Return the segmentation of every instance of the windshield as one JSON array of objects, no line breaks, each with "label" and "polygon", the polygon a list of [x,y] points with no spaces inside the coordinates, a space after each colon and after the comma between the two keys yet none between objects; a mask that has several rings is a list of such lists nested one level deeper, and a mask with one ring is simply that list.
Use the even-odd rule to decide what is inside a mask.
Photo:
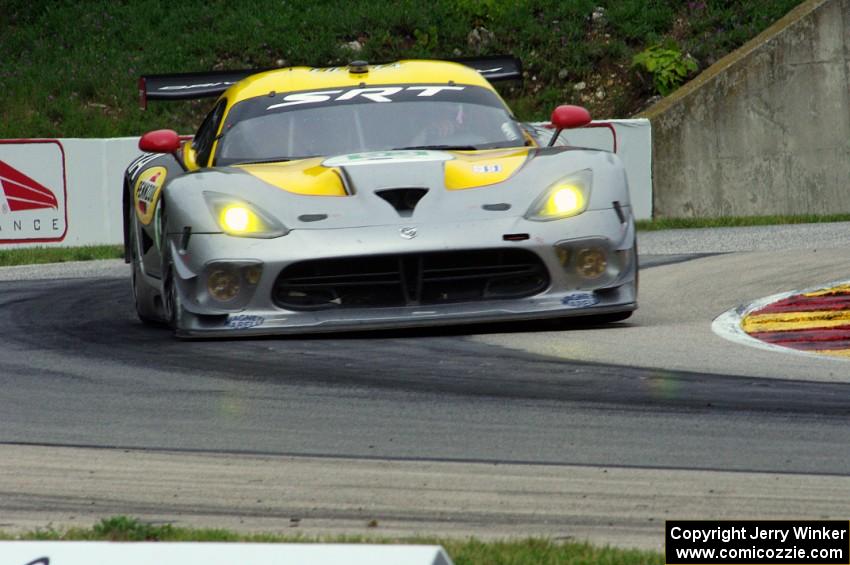
[{"label": "windshield", "polygon": [[226,118],[219,141],[215,164],[224,165],[246,162],[291,160],[300,158],[408,148],[463,149],[481,149],[524,146],[525,139],[519,125],[496,94],[485,87],[444,85],[398,85],[313,91],[256,97],[236,104]]}]

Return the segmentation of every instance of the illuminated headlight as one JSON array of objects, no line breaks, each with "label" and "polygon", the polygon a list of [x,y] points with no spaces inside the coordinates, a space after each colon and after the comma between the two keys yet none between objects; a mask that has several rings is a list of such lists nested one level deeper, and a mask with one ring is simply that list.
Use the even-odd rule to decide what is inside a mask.
[{"label": "illuminated headlight", "polygon": [[220,223],[225,230],[232,233],[244,233],[248,231],[256,230],[256,226],[259,222],[258,218],[251,210],[244,206],[238,205],[228,205],[221,211]]},{"label": "illuminated headlight", "polygon": [[592,172],[589,168],[562,179],[551,186],[540,196],[536,199],[526,214],[527,219],[537,221],[546,221],[566,218],[578,215],[585,211],[589,202],[592,179]]},{"label": "illuminated headlight", "polygon": [[230,235],[243,237],[260,238],[274,238],[288,234],[287,228],[269,214],[254,205],[225,194],[205,191],[204,197],[221,230]]}]

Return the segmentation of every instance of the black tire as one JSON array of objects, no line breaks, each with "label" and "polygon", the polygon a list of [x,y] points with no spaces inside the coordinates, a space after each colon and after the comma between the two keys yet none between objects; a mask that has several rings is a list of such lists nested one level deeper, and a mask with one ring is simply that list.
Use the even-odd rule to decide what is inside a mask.
[{"label": "black tire", "polygon": [[150,325],[161,325],[162,321],[155,306],[155,289],[146,283],[140,265],[141,259],[138,253],[137,232],[138,228],[136,215],[131,208],[130,213],[129,240],[132,271],[131,276],[131,290],[133,295],[135,308],[138,318],[144,323]]},{"label": "black tire", "polygon": [[183,314],[183,308],[182,303],[175,279],[173,258],[171,256],[171,248],[168,242],[166,227],[167,223],[166,211],[164,203],[160,217],[161,236],[160,240],[162,261],[162,306],[165,323],[175,332],[181,329]]},{"label": "black tire", "polygon": [[179,310],[180,308],[179,297],[174,280],[174,273],[173,264],[170,257],[166,263],[164,260],[163,269],[163,292],[162,297],[163,313],[167,324],[171,329],[176,330],[179,323]]},{"label": "black tire", "polygon": [[637,302],[638,293],[639,289],[639,275],[640,271],[639,266],[639,262],[638,243],[636,233],[633,244],[635,263],[635,302]]}]

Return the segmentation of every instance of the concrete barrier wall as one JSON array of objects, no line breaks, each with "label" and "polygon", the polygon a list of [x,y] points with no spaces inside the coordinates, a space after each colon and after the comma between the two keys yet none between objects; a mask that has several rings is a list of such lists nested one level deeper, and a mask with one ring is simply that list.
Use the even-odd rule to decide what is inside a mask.
[{"label": "concrete barrier wall", "polygon": [[702,73],[699,77],[643,114],[652,121],[654,211],[655,217],[708,217],[783,214],[825,214],[850,212],[850,39],[850,0],[808,0],[758,37]]},{"label": "concrete barrier wall", "polygon": [[[76,246],[102,244],[117,244],[123,242],[122,209],[122,191],[123,174],[128,164],[139,155],[138,138],[105,139],[0,140],[0,248],[43,246]],[[648,120],[615,120],[610,122],[617,132],[618,152],[626,165],[631,187],[634,210],[639,219],[651,217],[652,192],[650,159],[651,131]],[[602,128],[566,131],[562,139],[574,145],[611,150],[613,138],[609,130]]]}]

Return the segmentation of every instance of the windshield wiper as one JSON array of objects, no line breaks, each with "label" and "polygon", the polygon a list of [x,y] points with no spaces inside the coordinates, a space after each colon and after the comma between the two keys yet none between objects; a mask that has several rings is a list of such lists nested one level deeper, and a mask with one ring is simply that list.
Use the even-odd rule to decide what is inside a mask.
[{"label": "windshield wiper", "polygon": [[418,146],[409,146],[392,149],[394,150],[476,150],[480,148],[470,145],[420,145]]}]

